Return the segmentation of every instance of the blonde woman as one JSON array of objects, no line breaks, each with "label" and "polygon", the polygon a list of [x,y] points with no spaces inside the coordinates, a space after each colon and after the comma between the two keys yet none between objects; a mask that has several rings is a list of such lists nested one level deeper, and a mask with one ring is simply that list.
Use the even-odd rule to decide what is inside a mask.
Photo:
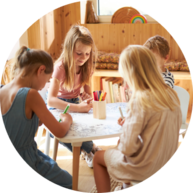
[{"label": "blonde woman", "polygon": [[121,118],[118,119],[118,124],[123,125],[123,132],[121,135],[116,148],[103,151],[96,152],[93,163],[94,165],[94,176],[98,192],[110,192],[110,176],[117,181],[123,182],[124,187],[128,187],[131,180],[142,181],[148,178],[156,172],[170,159],[177,149],[179,132],[182,120],[182,116],[180,108],[180,103],[177,94],[171,87],[164,83],[163,79],[156,64],[156,60],[152,52],[144,46],[132,45],[134,46],[128,46],[121,54],[119,64],[119,72],[132,90],[132,96],[128,104],[127,113],[124,124]]},{"label": "blonde woman", "polygon": [[[55,63],[50,86],[48,94],[47,103],[50,110],[54,108],[60,109],[64,110],[69,102],[71,103],[69,111],[74,112],[82,112],[87,113],[92,107],[92,102],[91,90],[89,84],[90,79],[94,70],[93,55],[96,54],[96,48],[91,34],[88,29],[82,26],[78,25],[73,25],[68,32],[64,41],[63,50],[60,56]],[[89,167],[93,167],[93,155],[99,148],[94,145],[92,141],[88,141],[83,143],[81,148],[84,152],[85,158]],[[80,103],[79,99],[80,91],[80,87],[84,87],[84,91],[81,96],[83,102]],[[72,152],[72,147],[70,143],[65,143],[59,142],[67,147]],[[85,99],[88,102],[84,102]]]}]

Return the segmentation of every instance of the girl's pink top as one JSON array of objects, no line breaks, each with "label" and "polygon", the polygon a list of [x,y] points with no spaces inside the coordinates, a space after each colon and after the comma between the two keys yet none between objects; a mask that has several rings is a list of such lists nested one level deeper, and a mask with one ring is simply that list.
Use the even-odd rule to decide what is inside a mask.
[{"label": "girl's pink top", "polygon": [[75,98],[77,98],[80,93],[80,89],[81,87],[80,82],[80,78],[81,74],[76,74],[75,79],[75,83],[72,91],[70,91],[66,90],[63,86],[65,78],[65,71],[63,66],[63,62],[61,61],[57,63],[56,63],[54,67],[54,72],[53,70],[52,78],[55,78],[59,80],[60,82],[59,90],[58,93],[57,97],[68,99]]}]

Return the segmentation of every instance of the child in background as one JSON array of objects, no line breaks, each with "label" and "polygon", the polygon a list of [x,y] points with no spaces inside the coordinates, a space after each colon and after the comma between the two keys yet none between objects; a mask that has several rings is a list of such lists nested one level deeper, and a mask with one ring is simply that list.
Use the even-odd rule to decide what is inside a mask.
[{"label": "child in background", "polygon": [[169,53],[170,49],[168,41],[164,38],[158,35],[157,35],[150,38],[145,42],[144,46],[145,46],[150,49],[153,53],[157,61],[158,66],[159,66],[162,73],[162,75],[166,84],[170,86],[172,89],[174,86],[174,79],[173,75],[168,69],[164,67],[164,65],[169,58]]},{"label": "child in background", "polygon": [[[87,113],[92,107],[92,102],[91,90],[89,84],[94,68],[93,58],[94,52],[96,55],[96,48],[91,34],[88,29],[82,26],[77,25],[73,25],[68,32],[64,41],[63,50],[60,56],[55,63],[54,70],[48,94],[47,103],[50,110],[56,108],[61,109],[65,109],[68,103],[72,103],[70,106],[69,111],[74,112],[82,112]],[[91,141],[83,142],[83,143],[81,148],[87,163],[89,167],[93,167],[93,156],[95,152],[100,149]],[[72,150],[71,143],[64,143],[60,142],[60,144],[65,145],[71,152]],[[84,86],[84,91],[81,96],[80,95],[80,88]],[[80,103],[78,96],[84,101]]]},{"label": "child in background", "polygon": [[[116,148],[109,149],[105,151],[97,151],[94,157],[94,173],[95,181],[98,192],[110,192],[110,175],[115,181],[123,182],[124,187],[128,187],[131,180],[136,181],[143,181],[155,173],[170,159],[177,149],[178,145],[179,131],[182,121],[182,116],[178,97],[175,91],[164,83],[164,81],[156,64],[156,60],[152,52],[144,46],[129,46],[121,53],[119,65],[119,71],[121,75],[132,90],[132,96],[128,104],[127,113],[123,127],[123,131],[121,135]],[[122,126],[122,119],[118,119],[118,123]]]},{"label": "child in background", "polygon": [[66,171],[61,169],[54,160],[47,156],[37,149],[37,145],[34,140],[35,134],[38,128],[38,124],[44,123],[49,130],[56,136],[60,138],[65,136],[72,123],[72,117],[68,113],[59,115],[63,122],[59,123],[47,108],[43,100],[38,91],[42,89],[50,78],[53,71],[53,62],[51,56],[47,53],[43,51],[30,49],[24,46],[17,51],[15,58],[15,64],[13,69],[14,75],[14,79],[9,83],[0,89],[1,94],[0,96],[1,110],[3,119],[8,135],[14,146],[20,155],[28,164],[32,168],[41,175],[51,181],[63,187],[70,189],[72,188],[72,176]]}]

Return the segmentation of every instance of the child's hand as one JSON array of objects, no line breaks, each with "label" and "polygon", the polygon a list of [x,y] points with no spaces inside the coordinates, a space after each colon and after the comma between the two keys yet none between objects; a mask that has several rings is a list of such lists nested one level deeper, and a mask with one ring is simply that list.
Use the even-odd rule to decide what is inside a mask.
[{"label": "child's hand", "polygon": [[93,97],[89,94],[85,92],[84,92],[80,94],[80,96],[82,100],[83,101],[87,99],[89,99]]},{"label": "child's hand", "polygon": [[61,113],[60,116],[60,117],[62,121],[63,122],[67,121],[70,122],[70,126],[71,125],[73,120],[71,115],[68,113],[64,113],[66,114]]},{"label": "child's hand", "polygon": [[121,116],[118,120],[118,124],[122,126],[124,124],[125,120],[125,118],[122,119]]},{"label": "child's hand", "polygon": [[87,99],[87,100],[82,102],[78,105],[79,107],[78,113],[79,112],[86,113],[90,112],[88,111],[93,107],[92,100],[94,99],[90,98],[92,99]]}]

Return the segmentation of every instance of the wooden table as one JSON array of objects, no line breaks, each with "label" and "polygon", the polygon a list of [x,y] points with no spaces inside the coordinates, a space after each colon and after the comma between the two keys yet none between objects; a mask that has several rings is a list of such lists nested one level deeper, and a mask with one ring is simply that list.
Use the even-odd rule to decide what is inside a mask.
[{"label": "wooden table", "polygon": [[[120,116],[120,113],[118,107],[121,106],[123,113],[124,117],[126,114],[126,103],[109,103],[107,104],[106,105],[106,119],[101,120],[93,118],[93,109],[92,109],[87,113],[70,113],[73,118],[73,123],[70,128],[70,129],[65,137],[61,138],[55,138],[54,144],[54,148],[53,159],[57,160],[56,159],[57,152],[58,146],[58,140],[62,142],[69,143],[71,143],[73,147],[73,163],[72,167],[73,185],[72,189],[74,190],[78,190],[78,182],[79,168],[79,164],[80,148],[82,144],[82,142],[95,140],[100,139],[116,137],[120,136],[122,132],[122,128],[121,126],[117,124],[117,121]],[[58,121],[59,119],[59,114],[63,112],[62,111],[57,109],[58,110],[53,110],[51,111],[54,116],[55,116]]]}]

